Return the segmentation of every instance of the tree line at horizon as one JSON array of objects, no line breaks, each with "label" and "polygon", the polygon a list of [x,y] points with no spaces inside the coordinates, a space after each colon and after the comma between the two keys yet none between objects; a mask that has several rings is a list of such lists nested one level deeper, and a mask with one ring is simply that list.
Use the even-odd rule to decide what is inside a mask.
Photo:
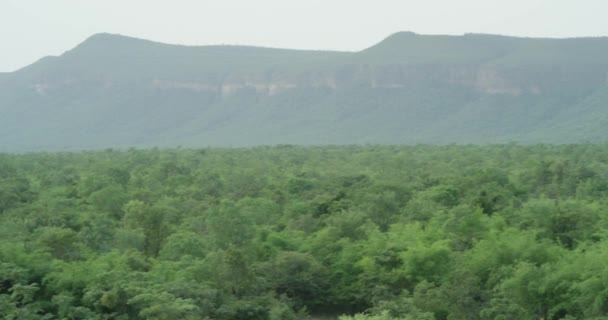
[{"label": "tree line at horizon", "polygon": [[241,149],[112,150],[72,153],[0,154],[0,319],[122,319],[244,319],[300,320],[309,316],[340,316],[341,320],[458,319],[608,319],[608,145],[366,146],[298,147],[287,145]]}]

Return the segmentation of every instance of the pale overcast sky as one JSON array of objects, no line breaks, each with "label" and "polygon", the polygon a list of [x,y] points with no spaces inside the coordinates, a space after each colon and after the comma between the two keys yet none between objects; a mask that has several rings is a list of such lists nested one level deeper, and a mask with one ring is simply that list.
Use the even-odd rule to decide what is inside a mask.
[{"label": "pale overcast sky", "polygon": [[372,0],[137,0],[0,0],[0,72],[12,71],[31,63],[45,55],[58,55],[78,44],[92,34],[102,32],[116,33],[163,42],[194,45],[215,44],[237,44],[306,49],[359,50],[370,46],[396,31],[411,31],[422,34],[442,34],[487,33],[522,36],[555,37],[608,36],[608,0]]}]

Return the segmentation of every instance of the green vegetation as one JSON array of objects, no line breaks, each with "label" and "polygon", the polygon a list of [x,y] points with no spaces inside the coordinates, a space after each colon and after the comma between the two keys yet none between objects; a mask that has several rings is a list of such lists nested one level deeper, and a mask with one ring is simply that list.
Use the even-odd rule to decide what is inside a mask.
[{"label": "green vegetation", "polygon": [[518,38],[472,34],[461,36],[425,36],[412,33],[398,33],[361,52],[306,51],[238,46],[205,46],[197,47],[170,45],[115,35],[101,34],[93,36],[75,48],[58,57],[47,57],[21,70],[0,76],[0,151],[56,151],[140,147],[229,147],[286,144],[310,145],[349,144],[552,143],[606,142],[608,126],[608,38],[552,39]]},{"label": "green vegetation", "polygon": [[375,146],[304,147],[284,146],[241,149],[112,150],[76,153],[0,154],[0,315],[1,319],[227,319],[301,319],[310,316],[344,315],[342,320],[445,319],[608,319],[608,145],[521,146],[513,145],[471,146]]}]

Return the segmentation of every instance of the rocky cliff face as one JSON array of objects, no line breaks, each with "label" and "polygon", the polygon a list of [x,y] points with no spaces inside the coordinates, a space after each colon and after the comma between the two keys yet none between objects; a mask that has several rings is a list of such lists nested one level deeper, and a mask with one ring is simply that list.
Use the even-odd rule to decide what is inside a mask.
[{"label": "rocky cliff face", "polygon": [[[395,64],[378,66],[346,64],[335,70],[302,73],[294,76],[272,75],[264,79],[260,77],[248,75],[232,75],[222,79],[185,80],[159,77],[137,80],[134,84],[165,91],[171,90],[214,93],[226,97],[242,91],[254,91],[261,95],[273,96],[298,88],[323,88],[335,90],[359,86],[373,88],[397,89],[410,87],[452,85],[472,89],[480,93],[492,95],[508,95],[517,96],[526,94],[541,95],[547,92],[560,90],[559,86],[579,87],[581,83],[587,83],[589,91],[608,83],[608,74],[602,70],[582,70],[575,71],[556,68],[544,68],[519,70],[503,69],[487,66],[454,67],[448,66],[416,66]],[[87,85],[104,89],[123,85],[124,81],[103,75],[78,77],[74,75],[49,78],[43,76],[28,86],[32,92],[43,95],[68,89],[77,86]]]},{"label": "rocky cliff face", "polygon": [[[453,67],[449,66],[416,66],[395,64],[378,66],[346,64],[336,70],[312,73],[305,73],[290,77],[282,75],[272,76],[265,80],[255,76],[233,75],[222,81],[186,81],[155,78],[148,81],[150,87],[162,90],[182,90],[215,93],[225,97],[232,95],[244,90],[252,90],[261,95],[274,96],[298,88],[324,88],[334,90],[360,86],[372,88],[397,89],[425,85],[453,85],[471,89],[481,94],[518,96],[527,94],[541,95],[547,92],[560,90],[561,86],[577,87],[581,83],[588,83],[588,89],[592,90],[608,83],[608,77],[603,70],[570,70],[558,68],[516,69],[504,69],[488,66]],[[36,84],[36,91],[46,91],[49,87],[48,83]],[[62,85],[70,85],[71,81],[65,81]],[[109,86],[110,82],[104,82],[103,86]]]}]

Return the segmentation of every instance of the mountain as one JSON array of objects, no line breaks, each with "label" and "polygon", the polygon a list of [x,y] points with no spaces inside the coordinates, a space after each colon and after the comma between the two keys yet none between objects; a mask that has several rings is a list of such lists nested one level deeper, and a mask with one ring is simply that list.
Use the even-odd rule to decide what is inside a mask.
[{"label": "mountain", "polygon": [[18,71],[0,74],[0,151],[73,150],[117,147],[218,146],[247,146],[265,144],[377,144],[522,143],[567,143],[608,141],[608,38],[537,39],[478,34],[458,36],[432,36],[400,31],[368,49],[357,52],[308,51],[238,46],[185,46],[164,44],[112,34],[97,34],[59,57],[46,57]]}]

